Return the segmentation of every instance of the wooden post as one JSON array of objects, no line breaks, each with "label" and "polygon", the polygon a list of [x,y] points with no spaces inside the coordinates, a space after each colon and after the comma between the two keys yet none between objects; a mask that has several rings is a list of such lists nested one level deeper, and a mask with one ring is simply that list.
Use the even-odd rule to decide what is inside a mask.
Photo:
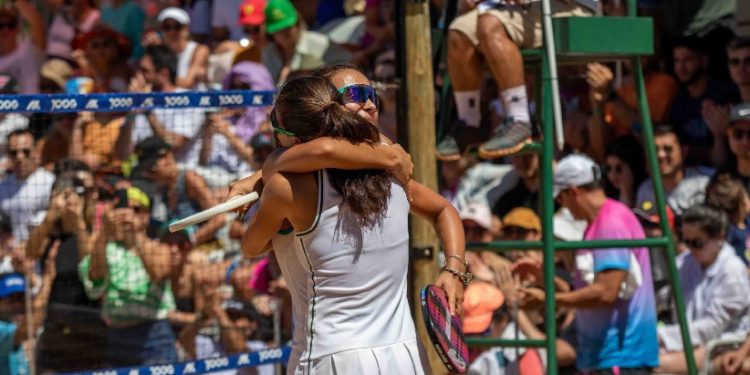
[{"label": "wooden post", "polygon": [[[435,131],[434,85],[433,80],[431,30],[428,1],[423,0],[406,0],[396,14],[403,17],[403,34],[396,37],[401,38],[404,68],[402,72],[402,86],[405,90],[401,109],[405,123],[399,126],[399,130],[408,142],[408,150],[411,154],[415,165],[415,174],[414,179],[432,189],[437,191],[437,175],[435,153],[436,136]],[[412,277],[411,281],[412,303],[417,329],[418,337],[427,350],[434,373],[441,373],[446,369],[431,344],[422,319],[419,291],[423,286],[435,282],[438,270],[437,257],[440,245],[431,224],[423,219],[412,217],[410,231],[412,254]]]}]

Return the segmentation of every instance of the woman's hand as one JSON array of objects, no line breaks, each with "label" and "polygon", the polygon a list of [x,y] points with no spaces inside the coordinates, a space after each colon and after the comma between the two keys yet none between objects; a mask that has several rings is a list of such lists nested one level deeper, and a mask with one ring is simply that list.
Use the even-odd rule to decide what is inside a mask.
[{"label": "woman's hand", "polygon": [[452,316],[462,316],[462,307],[464,286],[460,279],[449,272],[441,271],[435,284],[438,287],[445,291]]},{"label": "woman's hand", "polygon": [[407,187],[413,176],[414,166],[411,155],[404,150],[399,144],[394,144],[389,147],[395,150],[399,155],[399,162],[395,168],[390,171],[399,182],[405,187]]},{"label": "woman's hand", "polygon": [[[261,173],[256,173],[248,177],[235,181],[229,185],[229,191],[227,201],[240,196],[248,194],[254,191],[258,192],[259,196],[261,194],[264,186]],[[239,215],[243,216],[255,202],[252,202],[235,210]]]}]

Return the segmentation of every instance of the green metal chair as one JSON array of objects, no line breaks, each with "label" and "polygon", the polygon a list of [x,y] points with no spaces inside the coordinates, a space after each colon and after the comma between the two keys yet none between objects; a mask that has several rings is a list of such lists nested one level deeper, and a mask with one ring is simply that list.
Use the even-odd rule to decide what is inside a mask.
[{"label": "green metal chair", "polygon": [[[553,234],[554,201],[552,194],[552,167],[554,151],[555,118],[560,119],[559,96],[556,79],[556,62],[580,63],[601,60],[623,60],[628,59],[632,62],[647,159],[650,170],[658,170],[652,124],[650,118],[640,57],[653,54],[653,30],[651,18],[636,17],[636,0],[628,0],[628,15],[624,17],[549,17],[551,7],[548,0],[542,0],[544,43],[543,49],[522,51],[526,63],[538,63],[541,69],[542,99],[542,142],[526,146],[524,152],[540,152],[542,157],[541,167],[542,235],[542,241],[534,242],[503,241],[486,244],[470,244],[466,247],[471,250],[490,250],[500,252],[512,249],[542,249],[544,254],[545,290],[554,290],[554,252],[581,249],[603,249],[617,247],[644,247],[665,249],[671,283],[684,347],[692,348],[685,314],[684,299],[675,262],[675,248],[671,231],[666,221],[665,196],[661,177],[655,173],[652,179],[663,237],[638,240],[607,240],[564,242],[555,240]],[[474,346],[497,346],[546,347],[548,374],[556,375],[558,370],[555,346],[556,333],[554,293],[546,293],[546,340],[507,340],[484,338],[468,338],[468,344]],[[698,374],[692,351],[688,349],[685,353],[690,374]],[[443,104],[449,101],[450,89],[443,90]],[[445,7],[456,7],[456,0],[449,0]],[[445,113],[451,114],[446,110],[439,123],[446,125]],[[563,139],[558,131],[558,144]],[[553,47],[546,41],[554,41]],[[446,18],[446,28],[450,21]]]}]

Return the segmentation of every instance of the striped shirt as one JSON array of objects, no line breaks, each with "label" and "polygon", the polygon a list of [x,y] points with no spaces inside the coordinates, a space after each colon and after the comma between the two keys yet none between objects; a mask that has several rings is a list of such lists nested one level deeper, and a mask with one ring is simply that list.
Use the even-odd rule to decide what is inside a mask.
[{"label": "striped shirt", "polygon": [[108,272],[104,279],[92,281],[89,276],[89,272],[91,261],[90,255],[83,258],[79,265],[79,273],[84,285],[85,292],[90,299],[98,299],[103,296],[102,318],[107,322],[116,326],[128,326],[137,324],[145,321],[166,319],[169,312],[176,308],[175,302],[170,283],[166,281],[157,284],[152,282],[140,257],[117,242],[108,242],[105,249]]}]

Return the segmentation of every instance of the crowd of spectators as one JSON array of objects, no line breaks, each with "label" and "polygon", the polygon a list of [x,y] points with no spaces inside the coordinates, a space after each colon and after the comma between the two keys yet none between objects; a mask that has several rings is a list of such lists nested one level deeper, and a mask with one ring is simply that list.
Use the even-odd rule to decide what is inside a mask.
[{"label": "crowd of spectators", "polygon": [[[226,200],[229,184],[258,170],[274,147],[268,107],[231,109],[160,109],[122,113],[0,114],[0,372],[22,373],[29,364],[44,373],[173,362],[259,349],[274,344],[274,315],[279,315],[281,339],[288,340],[291,329],[289,294],[273,255],[253,260],[241,259],[238,246],[247,218],[230,213],[173,234],[166,229],[170,222]],[[659,163],[657,172],[647,169],[633,77],[628,63],[592,62],[560,67],[566,144],[555,177],[555,237],[561,240],[656,237],[662,235],[650,174],[659,172],[666,192],[668,221],[677,242],[677,261],[695,353],[701,365],[710,356],[716,372],[732,374],[750,371],[750,339],[741,345],[749,330],[750,192],[750,43],[735,26],[735,1],[664,1],[639,1],[639,13],[655,18],[657,55],[642,59]],[[354,63],[368,74],[377,89],[380,133],[397,140],[396,118],[394,0],[17,0],[0,5],[0,93],[167,93],[199,90],[273,90],[290,77],[330,64]],[[539,21],[535,2],[511,18],[501,1],[459,1],[458,18],[449,25],[444,18],[445,1],[429,1],[434,28],[447,30],[447,64],[437,64],[436,77],[450,76],[458,117],[437,144],[442,194],[460,210],[468,243],[498,240],[540,241],[540,156],[514,152],[535,137],[540,103],[533,69],[524,66],[519,49],[539,47],[541,38],[523,31]],[[651,369],[672,374],[686,371],[664,254],[654,249],[562,252],[555,259],[556,318],[558,362],[564,373],[601,368]],[[503,253],[467,252],[467,262],[477,279],[466,288],[464,326],[466,334],[513,338],[544,339],[542,254],[536,250]],[[542,373],[545,355],[540,349],[472,351],[472,373]],[[624,1],[588,1],[597,9],[554,0],[556,15],[625,15]],[[720,356],[707,352],[710,341],[729,338],[739,343]],[[603,311],[628,311],[611,323]],[[479,158],[464,151],[479,143]],[[586,332],[578,329],[581,319],[593,327]],[[24,293],[29,293],[32,315],[24,304]],[[249,372],[268,373],[274,369],[262,367]]]}]

